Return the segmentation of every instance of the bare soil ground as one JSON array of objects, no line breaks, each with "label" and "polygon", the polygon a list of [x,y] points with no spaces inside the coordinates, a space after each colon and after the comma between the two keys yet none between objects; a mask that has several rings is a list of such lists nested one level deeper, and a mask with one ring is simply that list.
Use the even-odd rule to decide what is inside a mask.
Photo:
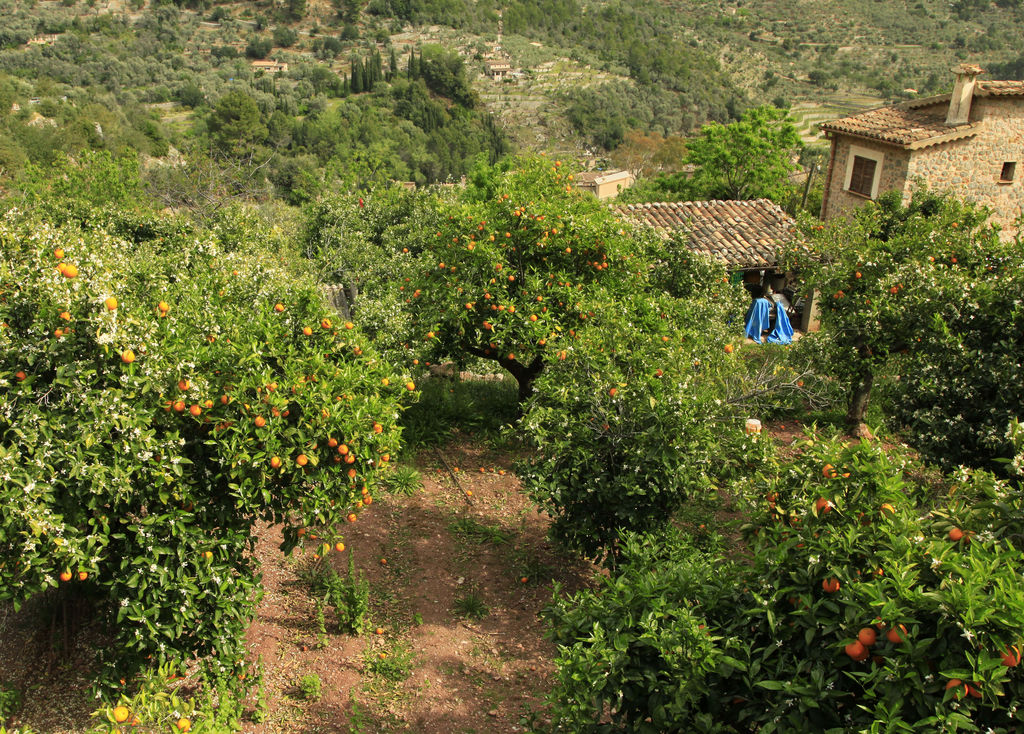
[{"label": "bare soil ground", "polygon": [[[270,713],[264,723],[247,725],[248,732],[374,732],[413,731],[425,734],[523,731],[520,721],[529,711],[541,711],[553,665],[554,647],[544,639],[539,613],[550,600],[555,580],[571,591],[586,583],[592,568],[568,563],[546,541],[547,522],[521,493],[507,453],[497,454],[463,441],[441,450],[421,452],[416,463],[423,476],[423,489],[408,497],[394,495],[375,503],[346,534],[345,542],[370,584],[370,632],[359,637],[329,635],[326,646],[318,649],[314,602],[298,575],[305,561],[281,561],[274,527],[261,534],[259,552],[264,562],[266,594],[249,634],[249,649],[262,660]],[[318,703],[301,701],[295,685],[300,676],[317,674],[323,682],[323,695]],[[475,621],[459,611],[469,605],[467,597],[477,599],[485,616]],[[329,556],[338,573],[347,574],[347,551]]]}]

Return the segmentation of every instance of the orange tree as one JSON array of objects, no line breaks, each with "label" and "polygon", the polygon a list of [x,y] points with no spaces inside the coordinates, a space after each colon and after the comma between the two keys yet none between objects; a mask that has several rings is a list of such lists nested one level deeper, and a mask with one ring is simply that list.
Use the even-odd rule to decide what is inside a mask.
[{"label": "orange tree", "polygon": [[731,298],[714,298],[714,283],[721,285],[720,277],[701,290],[708,298],[685,300],[638,291],[631,294],[606,295],[588,302],[589,323],[569,336],[561,350],[549,357],[519,428],[535,447],[535,453],[522,467],[519,476],[535,501],[552,516],[551,534],[565,545],[614,566],[618,553],[617,537],[621,530],[646,531],[665,527],[688,497],[712,489],[720,472],[747,449],[732,445],[727,436],[742,433],[742,418],[729,404],[726,387],[730,377],[746,368],[730,343],[730,330],[725,318]]},{"label": "orange tree", "polygon": [[849,388],[846,421],[853,432],[865,433],[864,421],[874,381],[896,354],[908,355],[911,370],[920,370],[928,356],[918,347],[922,340],[956,327],[961,309],[968,305],[977,286],[998,276],[1011,261],[1019,262],[1019,257],[1012,257],[1011,246],[1000,242],[997,231],[986,224],[987,214],[973,206],[927,192],[918,192],[906,206],[901,205],[899,193],[889,193],[855,211],[850,220],[840,219],[825,224],[805,222],[806,241],[789,254],[789,265],[802,273],[807,286],[820,290],[822,322],[828,334],[828,366]]},{"label": "orange tree", "polygon": [[961,471],[943,481],[907,458],[865,443],[851,445],[817,440],[801,442],[797,459],[775,467],[768,461],[757,475],[734,486],[733,492],[748,499],[745,558],[732,560],[738,537],[699,550],[690,534],[631,535],[622,543],[619,572],[598,578],[599,588],[556,600],[547,614],[559,652],[551,730],[585,732],[906,731],[1019,731],[1024,723],[1024,674],[1020,665],[1024,626],[1024,585],[1019,574],[1022,490],[983,472]]},{"label": "orange tree", "polygon": [[591,303],[597,293],[626,294],[645,287],[652,262],[647,255],[656,245],[656,237],[647,230],[636,230],[616,218],[603,203],[575,188],[572,175],[556,160],[517,158],[491,169],[480,169],[464,192],[451,199],[439,198],[433,231],[414,238],[404,250],[409,274],[394,284],[413,317],[407,343],[410,358],[423,362],[479,358],[497,363],[517,380],[521,402],[531,395],[534,381],[552,356],[560,352],[595,315]]},{"label": "orange tree", "polygon": [[961,285],[936,309],[942,322],[923,332],[910,350],[897,355],[892,369],[901,379],[885,382],[883,392],[887,412],[905,432],[914,447],[948,469],[959,465],[980,466],[1003,472],[1014,453],[1012,432],[1006,429],[1014,422],[1024,418],[1024,364],[1019,356],[1024,353],[1024,244],[1019,241],[1002,244],[999,257],[990,249],[985,273],[958,273]]},{"label": "orange tree", "polygon": [[11,211],[0,224],[0,499],[7,509],[0,517],[0,598],[19,604],[37,595],[98,599],[116,639],[106,649],[107,666],[96,682],[102,688],[158,662],[205,658],[217,675],[244,676],[244,631],[258,597],[258,568],[252,555],[254,523],[282,523],[284,552],[291,550],[309,525],[331,542],[334,524],[354,520],[377,488],[401,437],[396,422],[401,401],[415,387],[376,357],[357,329],[325,310],[318,289],[290,264],[288,244],[276,230],[243,213],[228,214],[211,229],[200,231],[172,220],[106,210],[79,227]]}]

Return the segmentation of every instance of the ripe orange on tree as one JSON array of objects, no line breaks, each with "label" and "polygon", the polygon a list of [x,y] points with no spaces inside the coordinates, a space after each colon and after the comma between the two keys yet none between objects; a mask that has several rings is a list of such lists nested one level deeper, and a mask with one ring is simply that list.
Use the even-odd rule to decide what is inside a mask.
[{"label": "ripe orange on tree", "polygon": [[1007,667],[1015,667],[1019,665],[1021,661],[1021,652],[1019,647],[1015,645],[1008,645],[1001,654],[1003,665]]},{"label": "ripe orange on tree", "polygon": [[279,313],[284,311],[285,309],[284,305],[281,303],[276,303],[274,307],[274,310]]},{"label": "ripe orange on tree", "polygon": [[[963,681],[957,678],[952,678],[947,683],[945,687],[946,690],[955,689],[954,694],[958,698],[968,693],[968,686],[964,685]],[[959,687],[963,685],[964,687],[962,692]]]},{"label": "ripe orange on tree", "polygon": [[111,312],[116,310],[118,306],[118,300],[112,296],[107,298],[104,302],[106,309]]},{"label": "ripe orange on tree", "polygon": [[132,364],[135,360],[135,356],[134,352],[130,349],[125,349],[121,354],[121,358],[122,362],[126,364]]},{"label": "ripe orange on tree", "polygon": [[66,570],[61,572],[59,576],[60,580],[64,582],[69,582],[72,578],[72,574],[70,570]]},{"label": "ripe orange on tree", "polygon": [[308,463],[308,457],[304,454],[299,454],[296,459],[296,463],[300,466],[306,466]]},{"label": "ripe orange on tree", "polygon": [[282,464],[282,460],[277,456],[273,456],[270,460],[271,467],[275,468],[279,468]]},{"label": "ripe orange on tree", "polygon": [[954,527],[950,529],[948,535],[949,539],[953,542],[958,542],[964,537],[964,533],[959,527]]},{"label": "ripe orange on tree", "polygon": [[187,718],[181,718],[177,721],[176,725],[179,731],[184,732],[188,732],[191,728],[191,721]]},{"label": "ripe orange on tree", "polygon": [[115,722],[120,723],[127,721],[130,716],[130,712],[127,707],[120,705],[113,708],[113,715]]},{"label": "ripe orange on tree", "polygon": [[897,644],[906,639],[907,635],[907,629],[904,624],[900,624],[891,628],[890,628],[886,634],[886,638],[890,643]]},{"label": "ripe orange on tree", "polygon": [[862,661],[866,659],[868,655],[868,651],[865,645],[858,640],[848,644],[844,648],[845,654],[855,661]]},{"label": "ripe orange on tree", "polygon": [[875,629],[871,627],[866,627],[859,630],[857,637],[859,642],[866,647],[869,647],[874,645],[877,639],[877,634]]},{"label": "ripe orange on tree", "polygon": [[840,589],[841,585],[837,578],[832,577],[822,581],[822,588],[827,593],[836,593]]},{"label": "ripe orange on tree", "polygon": [[261,416],[257,416],[254,420],[254,425],[257,427],[264,427],[266,424],[266,419]]}]

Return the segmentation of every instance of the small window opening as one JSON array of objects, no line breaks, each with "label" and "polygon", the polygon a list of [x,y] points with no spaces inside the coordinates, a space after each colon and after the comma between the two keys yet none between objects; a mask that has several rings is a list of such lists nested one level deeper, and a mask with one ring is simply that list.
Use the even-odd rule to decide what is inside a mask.
[{"label": "small window opening", "polygon": [[854,156],[852,172],[849,188],[849,191],[870,197],[872,193],[875,172],[877,163],[874,160],[859,156]]},{"label": "small window opening", "polygon": [[1016,162],[1014,161],[1003,163],[1000,178],[1000,182],[1011,182],[1015,180],[1015,176]]}]

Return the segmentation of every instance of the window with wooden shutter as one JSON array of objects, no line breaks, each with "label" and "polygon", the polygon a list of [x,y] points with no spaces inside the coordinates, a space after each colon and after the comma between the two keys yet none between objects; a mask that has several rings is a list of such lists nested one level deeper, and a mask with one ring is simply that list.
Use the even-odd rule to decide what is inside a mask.
[{"label": "window with wooden shutter", "polygon": [[871,198],[875,174],[877,166],[877,162],[869,158],[855,155],[853,158],[852,171],[848,190],[854,193],[860,194]]}]

